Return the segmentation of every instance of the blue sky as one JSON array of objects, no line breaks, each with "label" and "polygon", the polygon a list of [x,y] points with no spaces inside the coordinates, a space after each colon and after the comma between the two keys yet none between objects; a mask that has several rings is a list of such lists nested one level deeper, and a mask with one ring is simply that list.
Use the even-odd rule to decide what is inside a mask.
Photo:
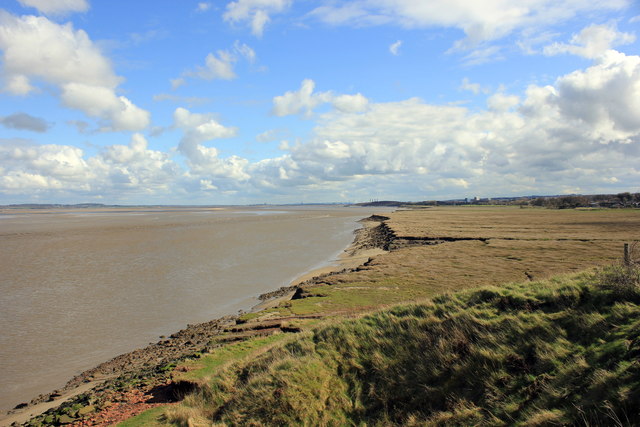
[{"label": "blue sky", "polygon": [[640,188],[640,6],[632,0],[486,0],[482,2],[439,0],[237,0],[233,1],[5,0],[0,7],[0,204],[21,203],[223,204],[364,201],[372,199],[419,200],[540,194],[638,192]]}]

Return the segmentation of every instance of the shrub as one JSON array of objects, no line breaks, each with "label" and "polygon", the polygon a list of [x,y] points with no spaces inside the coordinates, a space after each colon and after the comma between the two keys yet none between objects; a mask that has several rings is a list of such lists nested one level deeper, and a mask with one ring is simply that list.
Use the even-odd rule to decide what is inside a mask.
[{"label": "shrub", "polygon": [[599,283],[603,288],[611,290],[617,297],[625,299],[633,299],[640,295],[640,258],[638,254],[637,242],[632,244],[630,249],[629,258],[624,260],[622,263],[604,267],[599,273],[597,278]]}]

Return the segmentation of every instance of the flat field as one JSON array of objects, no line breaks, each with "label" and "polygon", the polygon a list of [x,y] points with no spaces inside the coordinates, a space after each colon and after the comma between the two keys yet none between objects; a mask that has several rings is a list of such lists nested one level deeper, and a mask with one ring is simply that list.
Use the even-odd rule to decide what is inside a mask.
[{"label": "flat field", "polygon": [[470,207],[466,206],[402,210],[386,215],[389,219],[385,223],[395,236],[389,252],[376,256],[357,270],[327,276],[307,287],[310,297],[291,301],[274,310],[281,315],[332,314],[364,311],[397,303],[412,302],[440,294],[478,286],[543,279],[559,274],[579,271],[591,267],[610,263],[622,258],[624,242],[640,241],[640,210],[571,210],[523,209],[512,207]]}]

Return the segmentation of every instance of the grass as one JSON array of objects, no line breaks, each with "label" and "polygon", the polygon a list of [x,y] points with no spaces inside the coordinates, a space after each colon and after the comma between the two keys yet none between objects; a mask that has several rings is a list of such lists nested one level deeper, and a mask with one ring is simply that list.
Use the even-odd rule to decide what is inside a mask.
[{"label": "grass", "polygon": [[164,413],[166,409],[166,406],[160,406],[155,408],[148,410],[136,416],[124,421],[117,424],[118,427],[135,427],[139,426],[154,427],[161,427],[169,425],[163,421]]},{"label": "grass", "polygon": [[258,351],[263,351],[284,338],[284,334],[276,334],[263,338],[256,338],[249,340],[231,344],[215,349],[210,353],[204,355],[197,359],[187,361],[179,365],[178,369],[173,372],[172,378],[173,382],[184,381],[197,382],[210,376],[216,372],[221,366],[232,361],[237,361],[243,358],[255,355]]},{"label": "grass", "polygon": [[[182,405],[170,407],[164,419],[167,423],[183,425],[240,424],[289,424],[362,425],[410,424],[489,425],[510,424],[537,425],[572,422],[611,425],[636,413],[622,406],[639,386],[628,382],[621,369],[638,369],[634,362],[601,369],[600,353],[617,361],[633,340],[612,338],[618,319],[637,318],[637,303],[605,282],[610,269],[598,276],[584,274],[557,279],[552,277],[610,263],[621,256],[623,241],[640,240],[640,216],[636,210],[584,211],[477,207],[441,208],[394,212],[388,223],[398,237],[450,238],[445,244],[401,247],[379,256],[357,271],[330,275],[320,284],[308,288],[313,297],[289,301],[266,311],[243,315],[243,321],[255,321],[265,317],[320,315],[326,320],[299,319],[297,324],[307,331],[294,338],[260,339],[224,347],[173,374],[175,380],[190,380],[202,385],[196,393],[187,397]],[[612,388],[600,402],[571,394],[592,383],[595,395]],[[357,320],[345,320],[393,305],[397,307]],[[496,288],[488,286],[510,282],[522,284]],[[625,385],[611,388],[611,380]],[[481,238],[485,240],[461,240],[457,238]],[[326,327],[328,317],[334,324]]]},{"label": "grass", "polygon": [[166,410],[166,421],[181,425],[195,424],[302,425],[543,425],[577,423],[600,425],[622,425],[640,422],[640,290],[622,294],[602,284],[609,271],[597,274],[584,273],[538,282],[481,288],[437,297],[422,304],[402,305],[357,319],[339,322],[310,331],[249,359],[222,368],[198,391],[177,407]]}]

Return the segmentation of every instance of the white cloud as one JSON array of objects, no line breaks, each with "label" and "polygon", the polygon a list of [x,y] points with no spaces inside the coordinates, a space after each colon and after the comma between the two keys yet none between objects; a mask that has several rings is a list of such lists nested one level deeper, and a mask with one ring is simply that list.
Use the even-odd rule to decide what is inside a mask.
[{"label": "white cloud", "polygon": [[18,0],[21,5],[25,7],[31,7],[35,8],[42,13],[49,15],[60,15],[72,12],[86,12],[89,8],[89,3],[85,0]]},{"label": "white cloud", "polygon": [[29,93],[37,91],[35,87],[31,85],[28,77],[24,75],[10,75],[5,77],[5,87],[3,92],[7,92],[13,95],[17,95],[21,96],[28,95]]},{"label": "white cloud", "polygon": [[100,129],[104,131],[134,131],[146,128],[150,122],[150,113],[134,105],[125,96],[118,96],[109,88],[78,83],[69,83],[62,86],[61,99],[66,106],[84,111],[87,115],[101,119],[105,121],[105,125]]},{"label": "white cloud", "polygon": [[469,181],[468,183],[465,179],[459,178],[441,178],[437,180],[437,182],[440,186],[447,187],[461,187],[465,189],[469,188]]},{"label": "white cloud", "polygon": [[91,41],[83,30],[75,30],[71,24],[60,25],[52,22],[44,17],[27,16],[17,17],[0,10],[0,48],[3,52],[3,73],[5,78],[18,76],[26,79],[30,77],[38,78],[57,85],[73,82],[114,88],[123,80],[116,76],[109,61]]},{"label": "white cloud", "polygon": [[261,37],[264,31],[265,26],[270,20],[271,15],[282,12],[290,6],[293,0],[238,0],[228,3],[223,17],[225,21],[233,23],[249,21],[254,36]]},{"label": "white cloud", "polygon": [[256,141],[261,142],[269,142],[277,140],[283,133],[283,131],[278,129],[271,129],[257,135],[256,137]]},{"label": "white cloud", "polygon": [[111,195],[117,198],[124,191],[141,194],[166,193],[170,187],[175,186],[181,170],[170,158],[168,154],[148,149],[147,140],[140,134],[134,134],[129,145],[111,145],[93,157],[85,158],[84,153],[80,148],[53,144],[39,145],[23,140],[0,140],[0,161],[5,169],[0,179],[0,192],[7,194],[21,194],[25,192],[50,194],[73,193],[88,195]]},{"label": "white cloud", "polygon": [[0,160],[5,170],[0,182],[0,186],[5,192],[37,190],[42,189],[87,188],[85,183],[92,178],[92,172],[82,157],[83,152],[79,148],[52,144],[37,146],[24,141],[10,141],[2,140],[0,144]]},{"label": "white cloud", "polygon": [[248,161],[237,156],[231,156],[227,158],[219,158],[219,151],[214,147],[207,147],[202,143],[216,139],[235,137],[238,129],[226,127],[216,121],[212,115],[192,113],[184,108],[177,108],[174,113],[174,124],[184,132],[177,150],[187,158],[190,168],[189,175],[199,182],[203,179],[210,184],[223,189],[234,187],[236,182],[246,180],[248,176],[245,171]]},{"label": "white cloud", "polygon": [[[433,105],[416,98],[396,102],[374,103],[360,95],[336,95],[332,91],[316,93],[312,79],[304,81],[299,90],[274,98],[274,106],[289,114],[308,114],[321,104],[333,104],[333,110],[312,116],[316,121],[310,139],[281,141],[282,156],[252,162],[239,156],[225,155],[219,139],[237,136],[238,130],[223,125],[214,115],[195,113],[181,107],[174,111],[174,127],[182,132],[179,146],[171,155],[185,157],[185,169],[178,167],[169,154],[151,150],[142,135],[135,133],[129,144],[107,147],[96,156],[88,157],[80,149],[61,145],[37,145],[18,140],[0,140],[0,192],[6,194],[71,191],[81,194],[166,194],[207,192],[207,197],[238,192],[246,196],[290,200],[302,194],[312,199],[330,199],[341,193],[353,200],[388,195],[402,199],[416,199],[416,188],[424,192],[425,198],[469,196],[488,194],[521,194],[579,192],[582,187],[594,191],[624,191],[627,185],[640,182],[640,75],[640,57],[609,51],[590,66],[559,77],[553,84],[544,86],[532,85],[522,95],[508,94],[501,90],[487,98],[487,110],[474,110],[458,105]],[[257,139],[277,138],[277,132],[267,131]],[[97,100],[97,115],[106,109]]]},{"label": "white cloud", "polygon": [[[362,179],[367,178],[367,188],[377,188],[400,197],[408,186],[413,193],[418,186],[430,193],[450,197],[468,192],[481,194],[489,189],[495,194],[532,194],[536,192],[569,192],[581,187],[594,188],[626,182],[640,182],[640,170],[636,160],[640,153],[640,57],[612,52],[591,67],[559,77],[553,86],[530,86],[524,97],[498,92],[487,99],[489,110],[476,112],[457,106],[429,105],[415,98],[400,102],[369,103],[366,112],[355,114],[337,110],[321,115],[313,136],[308,142],[284,146],[285,155],[248,166],[252,184],[266,191],[287,193],[291,187],[305,188],[310,192],[339,182],[341,190],[357,191]],[[617,181],[604,182],[601,176],[615,176]],[[313,99],[313,91],[307,88],[305,99]]]},{"label": "white cloud", "polygon": [[185,132],[185,138],[188,139],[188,144],[196,144],[215,139],[232,137],[236,135],[237,130],[233,128],[228,128],[217,122],[211,114],[205,114],[193,113],[182,107],[175,109],[173,117],[175,126],[181,129]]},{"label": "white cloud", "polygon": [[389,46],[389,52],[396,56],[399,55],[399,50],[402,45],[402,41],[400,39]]},{"label": "white cloud", "polygon": [[[470,66],[477,65],[489,62],[496,62],[505,58],[501,55],[501,46],[491,45],[489,46],[485,46],[474,49],[468,54],[463,57],[462,59],[465,65]],[[453,51],[450,49],[449,53]]]},{"label": "white cloud", "polygon": [[615,51],[609,51],[596,64],[583,71],[576,71],[558,79],[556,86],[557,90],[556,103],[564,116],[591,130],[593,136],[604,142],[619,140],[625,141],[640,133],[640,56],[628,56]]},{"label": "white cloud", "polygon": [[227,51],[219,50],[216,55],[212,53],[208,54],[205,60],[205,66],[198,69],[194,74],[202,79],[209,80],[217,79],[230,80],[236,78],[236,74],[233,70],[233,64],[237,59]]},{"label": "white cloud", "polygon": [[341,95],[333,97],[332,101],[331,101],[333,105],[337,110],[348,113],[354,113],[361,112],[366,110],[369,102],[367,98],[359,93],[354,95]]},{"label": "white cloud", "polygon": [[272,113],[278,116],[283,116],[303,113],[309,116],[314,108],[331,100],[332,96],[330,92],[313,93],[315,86],[315,82],[310,79],[305,79],[302,83],[300,89],[296,91],[289,91],[282,95],[273,98],[273,108]]},{"label": "white cloud", "polygon": [[504,112],[519,105],[520,101],[519,97],[515,95],[506,95],[502,93],[498,92],[488,98],[487,103],[489,109],[493,111]]},{"label": "white cloud", "polygon": [[196,67],[195,70],[184,72],[182,77],[171,80],[172,89],[176,89],[186,83],[185,77],[200,78],[206,80],[212,80],[216,79],[225,80],[231,80],[236,78],[237,76],[234,70],[234,64],[242,57],[250,63],[254,63],[256,59],[255,51],[251,47],[236,40],[234,43],[232,50],[219,50],[215,53],[209,53],[205,59],[205,65]]},{"label": "white cloud", "polygon": [[613,25],[590,25],[577,34],[574,34],[569,43],[554,43],[544,47],[543,52],[546,55],[555,55],[565,53],[573,54],[587,58],[597,58],[615,46],[632,43],[635,39],[634,34],[619,32]]},{"label": "white cloud", "polygon": [[240,43],[237,39],[234,44],[234,50],[248,61],[251,63],[254,63],[256,59],[256,55],[254,50],[246,44]]},{"label": "white cloud", "polygon": [[[91,166],[102,173],[102,178],[113,187],[125,187],[148,193],[158,191],[165,191],[175,184],[175,180],[180,174],[179,168],[170,158],[168,154],[158,151],[148,149],[148,142],[142,134],[134,133],[128,145],[113,145],[108,147],[98,156],[90,160]],[[95,186],[104,185],[104,182],[97,182]]]},{"label": "white cloud", "polygon": [[110,62],[91,41],[83,30],[74,30],[72,24],[59,25],[43,17],[28,16],[16,17],[0,10],[0,48],[3,52],[1,74],[5,84],[4,91],[17,95],[25,95],[36,90],[32,82],[42,82],[55,85],[60,89],[63,102],[66,106],[78,109],[93,117],[98,117],[108,122],[103,128],[114,130],[141,130],[149,124],[149,113],[132,104],[130,100],[122,96],[118,96],[114,93],[122,79],[114,73]]},{"label": "white cloud", "polygon": [[272,113],[277,116],[282,116],[300,114],[310,117],[314,109],[319,106],[326,103],[332,103],[335,109],[345,112],[359,112],[363,111],[367,108],[368,102],[367,98],[360,93],[353,95],[335,95],[332,91],[314,93],[315,83],[312,79],[304,79],[298,91],[289,91],[282,95],[273,98],[273,106]]},{"label": "white cloud", "polygon": [[371,25],[394,24],[406,28],[423,28],[436,27],[459,28],[465,32],[466,38],[457,44],[457,48],[468,48],[483,42],[499,39],[521,29],[534,27],[543,28],[569,19],[581,13],[604,10],[619,10],[629,5],[629,0],[613,0],[606,2],[595,2],[588,0],[579,0],[559,2],[555,0],[524,0],[520,1],[490,0],[475,2],[436,0],[419,2],[412,0],[352,0],[320,6],[310,14],[325,22],[334,25]]}]

